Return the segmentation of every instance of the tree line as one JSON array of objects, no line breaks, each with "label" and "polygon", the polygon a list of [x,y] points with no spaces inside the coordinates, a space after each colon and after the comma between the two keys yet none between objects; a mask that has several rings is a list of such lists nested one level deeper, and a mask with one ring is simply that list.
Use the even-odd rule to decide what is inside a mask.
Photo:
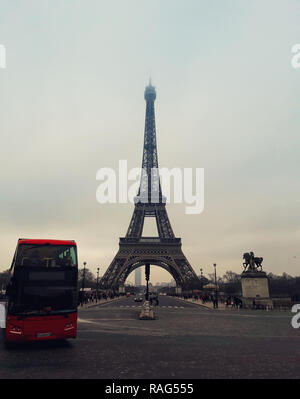
[{"label": "tree line", "polygon": [[[300,300],[300,276],[291,276],[284,272],[282,275],[276,275],[272,273],[267,274],[269,282],[269,289],[271,297],[290,297],[295,300]],[[222,276],[217,277],[217,283],[220,292],[223,292],[229,295],[241,295],[242,291],[241,280],[241,275],[232,271],[228,271]],[[204,277],[199,277],[190,281],[185,288],[187,290],[192,290],[197,289],[202,290],[203,286],[209,283],[215,283],[215,277],[213,273],[212,274],[208,274],[208,278]]]},{"label": "tree line", "polygon": [[[287,296],[291,297],[295,300],[300,300],[300,276],[291,276],[286,273],[280,275],[276,275],[272,273],[268,273],[270,295],[273,297],[279,296]],[[242,291],[241,284],[241,275],[232,271],[228,271],[222,276],[217,277],[217,284],[219,287],[219,291],[231,295],[240,295]],[[214,274],[208,274],[208,277],[201,277],[191,280],[184,288],[187,290],[197,289],[201,290],[205,284],[215,282]],[[97,278],[92,271],[86,268],[85,271],[85,287],[95,289],[97,285]],[[6,270],[0,273],[0,290],[4,290],[6,286],[9,275],[9,270]],[[83,269],[80,269],[78,275],[78,284],[79,288],[82,287],[83,274]],[[99,279],[100,284],[101,279]]]}]

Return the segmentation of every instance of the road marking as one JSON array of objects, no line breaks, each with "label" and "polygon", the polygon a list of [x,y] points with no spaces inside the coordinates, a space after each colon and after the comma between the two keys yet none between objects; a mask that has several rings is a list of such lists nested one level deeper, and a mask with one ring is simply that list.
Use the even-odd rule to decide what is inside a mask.
[{"label": "road marking", "polygon": [[85,323],[94,324],[96,323],[97,324],[96,322],[84,319],[78,318],[77,321],[81,323]]},{"label": "road marking", "polygon": [[[169,306],[165,305],[159,305],[154,307],[155,308],[161,308],[178,309],[185,309],[185,307],[183,306],[167,305]],[[118,305],[120,306],[116,306],[114,307],[125,308],[142,308],[142,305]]]},{"label": "road marking", "polygon": [[[284,335],[280,336],[268,335],[262,335],[246,334],[248,335],[243,335],[243,337],[248,338],[261,338],[276,339],[280,338],[291,339],[300,340],[300,336],[296,336]],[[111,326],[112,325],[106,326],[105,324],[103,329],[84,329],[78,328],[77,331],[81,333],[88,333],[95,332],[106,333],[110,330],[108,330]],[[126,327],[126,333],[124,330],[124,334],[130,334],[130,330],[134,330],[135,333],[136,329],[136,326],[131,327],[127,326]],[[239,337],[241,336],[237,334],[236,335],[228,334],[221,336],[223,337],[230,338],[235,337]],[[169,333],[165,333],[158,331],[160,332],[154,335],[165,336],[169,336]],[[149,329],[143,328],[139,328],[140,332],[141,331],[149,332]],[[126,321],[129,320],[137,320],[135,319],[126,319]],[[81,339],[80,337],[77,337],[77,341]],[[115,333],[119,335],[119,331]],[[115,332],[111,331],[109,331],[113,333]]]}]

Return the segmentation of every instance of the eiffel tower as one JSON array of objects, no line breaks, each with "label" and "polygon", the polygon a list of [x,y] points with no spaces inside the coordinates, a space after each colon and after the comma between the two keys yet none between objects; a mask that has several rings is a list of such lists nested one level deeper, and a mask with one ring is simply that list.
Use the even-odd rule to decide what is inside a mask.
[{"label": "eiffel tower", "polygon": [[[119,239],[119,250],[104,275],[101,281],[101,286],[105,288],[110,288],[117,289],[121,292],[127,278],[129,274],[137,268],[147,263],[162,267],[170,273],[176,282],[178,292],[192,281],[198,278],[181,249],[181,238],[175,237],[168,216],[166,209],[166,199],[162,194],[158,168],[158,157],[157,152],[155,118],[154,102],[156,98],[156,91],[150,80],[149,84],[145,89],[144,97],[146,101],[146,111],[143,154],[141,179],[138,194],[134,200],[134,211],[125,237]],[[151,217],[156,219],[156,224],[158,233],[158,237],[143,237],[142,235],[145,217]]]}]

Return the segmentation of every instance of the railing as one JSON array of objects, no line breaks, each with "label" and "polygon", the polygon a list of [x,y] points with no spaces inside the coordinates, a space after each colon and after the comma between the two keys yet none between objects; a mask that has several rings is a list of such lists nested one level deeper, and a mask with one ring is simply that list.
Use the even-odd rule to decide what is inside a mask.
[{"label": "railing", "polygon": [[177,245],[181,243],[181,238],[165,238],[155,237],[151,237],[131,238],[123,237],[121,238],[120,239],[120,244],[124,244],[129,243],[127,244],[142,243],[140,244],[147,243],[155,243],[159,244],[159,243],[163,244],[166,243],[170,243],[177,244]]}]

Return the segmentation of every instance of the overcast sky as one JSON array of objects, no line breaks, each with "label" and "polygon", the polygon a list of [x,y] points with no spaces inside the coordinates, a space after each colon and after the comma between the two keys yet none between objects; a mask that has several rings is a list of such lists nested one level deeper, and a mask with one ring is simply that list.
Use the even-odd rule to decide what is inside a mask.
[{"label": "overcast sky", "polygon": [[[159,162],[161,167],[205,168],[205,209],[201,215],[185,215],[185,204],[170,204],[167,209],[175,235],[182,238],[183,250],[198,275],[201,266],[205,275],[213,271],[213,263],[217,263],[218,273],[222,275],[228,270],[242,272],[242,253],[252,251],[264,258],[263,267],[269,273],[299,275],[300,257],[300,204],[299,131],[300,71],[291,67],[291,46],[300,42],[300,2],[296,0],[151,0],[0,0],[0,43],[7,48],[7,69],[0,69],[0,163],[1,185],[0,208],[0,271],[9,268],[18,237],[74,239],[78,242],[80,265],[84,260],[94,273],[99,266],[102,275],[118,250],[118,238],[125,235],[133,212],[132,204],[99,205],[96,200],[96,171],[103,167],[117,168],[119,160],[128,160],[129,167],[141,167],[145,110],[143,94],[150,75],[157,90],[156,115]],[[153,281],[169,281],[172,277],[156,267]]]}]

